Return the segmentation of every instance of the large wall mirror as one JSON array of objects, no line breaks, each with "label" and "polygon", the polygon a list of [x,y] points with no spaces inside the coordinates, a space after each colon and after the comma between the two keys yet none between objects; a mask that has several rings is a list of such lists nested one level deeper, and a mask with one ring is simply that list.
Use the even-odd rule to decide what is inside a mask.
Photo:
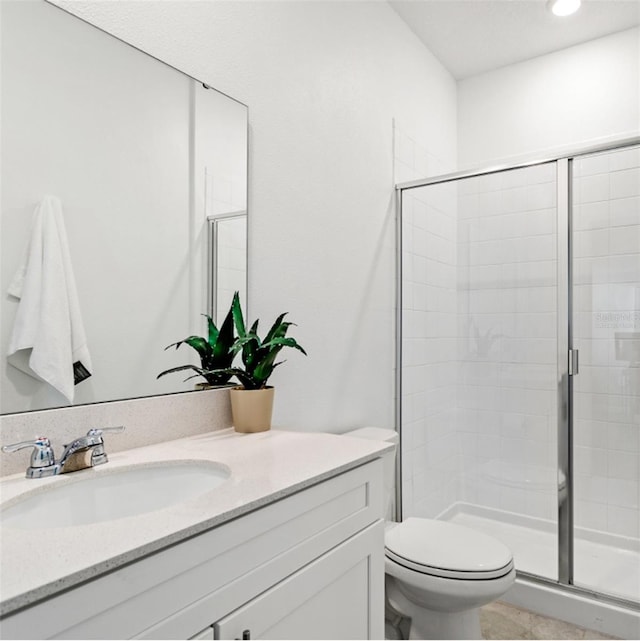
[{"label": "large wall mirror", "polygon": [[[248,107],[44,1],[3,0],[0,4],[1,52],[1,209],[0,213],[2,358],[0,408],[2,414],[65,406],[71,404],[58,390],[9,363],[7,353],[20,300],[7,292],[34,236],[34,211],[50,195],[60,204],[77,296],[92,366],[92,375],[73,387],[73,405],[139,397],[193,389],[195,380],[184,382],[184,372],[156,378],[161,371],[180,365],[199,362],[196,353],[186,345],[165,351],[166,346],[194,334],[206,336],[206,313],[219,319],[230,305],[232,292],[238,289],[246,306]],[[44,317],[26,322],[50,322]]]}]

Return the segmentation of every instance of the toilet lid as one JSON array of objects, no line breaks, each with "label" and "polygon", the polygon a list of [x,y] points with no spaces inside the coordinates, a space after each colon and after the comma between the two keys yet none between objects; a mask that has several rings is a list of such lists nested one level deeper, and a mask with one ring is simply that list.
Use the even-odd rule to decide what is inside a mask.
[{"label": "toilet lid", "polygon": [[488,579],[503,576],[509,572],[513,566],[512,554],[508,548],[495,538],[469,528],[442,521],[417,518],[409,518],[387,531],[385,537],[385,545],[387,557],[404,566],[422,573],[451,578]]}]

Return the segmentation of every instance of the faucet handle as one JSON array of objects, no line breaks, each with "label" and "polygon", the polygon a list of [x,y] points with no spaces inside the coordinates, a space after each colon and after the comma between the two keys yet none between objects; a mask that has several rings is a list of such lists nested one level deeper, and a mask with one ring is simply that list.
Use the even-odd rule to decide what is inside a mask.
[{"label": "faucet handle", "polygon": [[2,447],[2,451],[12,453],[27,447],[34,447],[31,454],[30,465],[26,471],[26,478],[35,478],[55,474],[56,465],[54,453],[49,439],[45,437],[39,437],[34,440],[21,442],[4,446]]},{"label": "faucet handle", "polygon": [[94,466],[108,462],[108,458],[106,453],[104,450],[104,442],[101,435],[105,432],[121,432],[125,430],[125,426],[115,426],[113,427],[93,428],[88,431],[86,436],[92,443],[93,447],[91,457],[91,464]]},{"label": "faucet handle", "polygon": [[87,436],[94,436],[99,437],[105,432],[112,432],[119,433],[125,431],[125,426],[115,426],[111,427],[95,428],[89,430],[87,433]]}]

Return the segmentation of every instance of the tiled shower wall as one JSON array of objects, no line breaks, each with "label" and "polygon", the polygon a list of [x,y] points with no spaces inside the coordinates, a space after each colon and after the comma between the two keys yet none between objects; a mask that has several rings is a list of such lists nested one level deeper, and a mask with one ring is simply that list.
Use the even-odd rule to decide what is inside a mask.
[{"label": "tiled shower wall", "polygon": [[592,156],[575,161],[574,220],[574,342],[580,353],[580,372],[574,381],[576,418],[574,423],[575,459],[576,525],[629,537],[640,537],[639,489],[640,482],[640,150],[636,148]]},{"label": "tiled shower wall", "polygon": [[405,192],[403,207],[403,249],[402,253],[403,283],[403,440],[402,445],[403,467],[403,501],[404,517],[413,516],[435,517],[456,501],[460,460],[455,421],[456,395],[456,200],[454,185],[442,185]]},{"label": "tiled shower wall", "polygon": [[246,310],[247,253],[247,219],[246,214],[235,218],[229,218],[218,221],[216,244],[216,266],[217,272],[216,293],[217,325],[222,324],[231,304],[235,291],[239,292],[242,307]]},{"label": "tiled shower wall", "polygon": [[556,256],[556,193],[555,164],[547,164],[459,181],[458,222],[458,411],[457,424],[462,460],[461,484],[458,501],[553,520],[557,509],[556,487],[557,469],[556,442],[557,321]]}]

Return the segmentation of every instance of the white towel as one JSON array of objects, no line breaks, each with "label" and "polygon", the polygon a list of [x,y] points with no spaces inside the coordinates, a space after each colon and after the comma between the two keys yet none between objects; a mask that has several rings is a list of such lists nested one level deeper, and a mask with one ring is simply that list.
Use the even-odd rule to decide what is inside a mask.
[{"label": "white towel", "polygon": [[45,196],[34,212],[30,243],[27,249],[24,262],[17,271],[8,291],[10,295],[20,299],[8,351],[8,362],[29,374],[47,382],[65,396],[70,404],[74,401],[74,364],[80,363],[87,371],[85,377],[93,371],[85,335],[68,247],[60,200],[54,196]]}]

